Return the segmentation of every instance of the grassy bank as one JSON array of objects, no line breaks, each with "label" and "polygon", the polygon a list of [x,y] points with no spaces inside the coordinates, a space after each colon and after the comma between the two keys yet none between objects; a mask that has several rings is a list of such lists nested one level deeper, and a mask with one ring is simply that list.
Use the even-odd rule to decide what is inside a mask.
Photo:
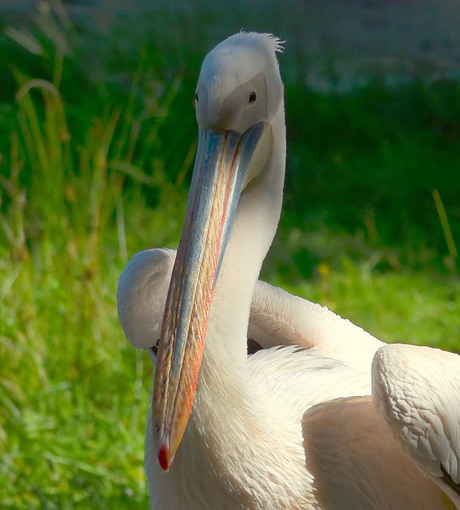
[{"label": "grassy bank", "polygon": [[[118,276],[131,254],[150,246],[175,246],[179,236],[196,142],[196,131],[192,102],[196,67],[170,78],[155,66],[155,47],[140,50],[135,68],[126,74],[107,69],[92,78],[85,71],[85,53],[77,35],[57,18],[57,40],[36,28],[28,45],[13,33],[0,39],[1,48],[10,64],[0,77],[4,100],[0,104],[0,360],[0,499],[3,508],[145,508],[147,504],[142,463],[144,425],[149,399],[152,367],[146,356],[133,350],[125,340],[117,321],[115,295]],[[456,83],[411,83],[389,88],[376,81],[346,93],[318,93],[298,83],[286,83],[289,147],[285,208],[278,236],[263,271],[263,278],[330,307],[387,341],[409,341],[460,350],[460,287],[455,257],[460,236],[460,210],[458,205],[460,146],[460,86]],[[198,62],[201,56],[191,55],[190,62]]]}]

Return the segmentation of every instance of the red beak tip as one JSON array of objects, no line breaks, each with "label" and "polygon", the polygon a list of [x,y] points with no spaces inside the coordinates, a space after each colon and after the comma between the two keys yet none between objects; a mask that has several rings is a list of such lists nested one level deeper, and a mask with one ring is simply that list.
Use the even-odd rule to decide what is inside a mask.
[{"label": "red beak tip", "polygon": [[169,471],[170,464],[170,460],[169,449],[166,445],[162,445],[159,449],[158,456],[159,463],[161,467],[165,472]]}]

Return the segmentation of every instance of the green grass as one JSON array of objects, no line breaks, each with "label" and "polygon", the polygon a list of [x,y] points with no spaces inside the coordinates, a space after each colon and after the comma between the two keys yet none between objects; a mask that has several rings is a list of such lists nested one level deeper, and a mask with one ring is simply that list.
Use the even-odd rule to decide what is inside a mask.
[{"label": "green grass", "polygon": [[[6,100],[0,104],[0,451],[0,499],[3,508],[146,508],[147,502],[143,470],[143,437],[151,384],[151,365],[146,356],[129,347],[118,324],[115,299],[117,279],[129,256],[149,246],[176,246],[180,231],[196,140],[192,100],[196,69],[177,75],[170,69],[168,75],[155,61],[155,47],[145,47],[126,76],[102,69],[102,78],[88,77],[78,63],[83,60],[77,35],[60,20],[58,44],[37,28],[33,34],[44,51],[35,56],[6,37],[0,40],[0,47],[14,64],[0,77]],[[347,93],[318,93],[287,81],[289,152],[285,207],[278,236],[263,269],[264,278],[331,308],[387,341],[407,341],[460,351],[460,288],[455,252],[460,238],[460,210],[457,203],[458,185],[460,88],[457,83],[411,84],[390,88],[376,82]]]}]

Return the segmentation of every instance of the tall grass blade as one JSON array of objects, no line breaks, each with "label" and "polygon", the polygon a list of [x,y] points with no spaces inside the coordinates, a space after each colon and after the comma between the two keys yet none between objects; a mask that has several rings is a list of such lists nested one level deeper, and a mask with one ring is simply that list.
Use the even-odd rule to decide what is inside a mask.
[{"label": "tall grass blade", "polygon": [[458,256],[457,250],[447,216],[440,194],[438,190],[434,189],[432,192],[433,197],[438,215],[443,231],[446,242],[450,256],[455,260]]}]

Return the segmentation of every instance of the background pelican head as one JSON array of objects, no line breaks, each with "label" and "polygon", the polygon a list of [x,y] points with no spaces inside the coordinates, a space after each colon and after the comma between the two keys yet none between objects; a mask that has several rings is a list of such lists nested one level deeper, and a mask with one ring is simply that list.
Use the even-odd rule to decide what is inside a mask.
[{"label": "background pelican head", "polygon": [[165,303],[176,253],[175,251],[163,248],[144,250],[135,254],[128,263],[120,276],[117,289],[117,303],[119,320],[126,337],[135,348],[146,349],[153,360],[151,349],[154,347],[160,335]]}]

